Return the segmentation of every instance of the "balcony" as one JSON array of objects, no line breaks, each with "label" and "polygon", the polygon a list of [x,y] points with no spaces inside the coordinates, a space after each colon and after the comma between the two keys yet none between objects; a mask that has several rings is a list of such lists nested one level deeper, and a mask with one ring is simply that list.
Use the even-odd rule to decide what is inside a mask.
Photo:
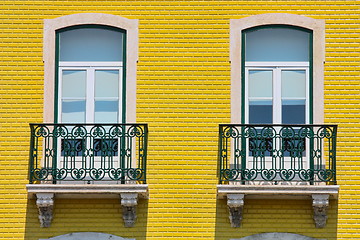
[{"label": "balcony", "polygon": [[135,209],[138,198],[148,198],[148,187],[146,183],[146,165],[148,129],[147,124],[30,124],[29,182],[27,189],[30,197],[36,196],[40,215],[39,219],[42,227],[50,226],[55,195],[59,197],[74,198],[99,198],[120,197],[124,211],[123,215],[125,226],[130,227],[134,225],[136,217]]},{"label": "balcony", "polygon": [[337,198],[338,190],[336,183],[336,143],[337,125],[261,125],[239,124],[220,124],[219,129],[219,147],[218,160],[219,172],[218,199],[226,198],[229,208],[232,227],[239,227],[242,216],[241,212],[245,199],[258,198],[313,198],[314,218],[316,227],[324,227],[326,222],[326,210],[330,198]]}]

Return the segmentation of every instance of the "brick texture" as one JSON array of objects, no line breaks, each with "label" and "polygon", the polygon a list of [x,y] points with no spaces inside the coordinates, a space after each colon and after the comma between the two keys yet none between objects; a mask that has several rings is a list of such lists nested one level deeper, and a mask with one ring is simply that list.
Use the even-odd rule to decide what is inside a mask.
[{"label": "brick texture", "polygon": [[[87,231],[104,232],[124,237],[153,240],[176,239],[223,239],[238,238],[262,232],[291,232],[324,239],[360,239],[360,153],[360,139],[359,18],[359,1],[161,1],[72,1],[52,0],[42,1],[0,0],[0,229],[0,239],[22,239],[35,240],[73,232]],[[298,14],[326,21],[325,104],[325,123],[339,124],[337,152],[338,183],[341,187],[339,200],[330,204],[328,225],[323,229],[316,229],[313,224],[311,204],[307,201],[270,201],[250,200],[245,204],[243,226],[238,229],[231,228],[229,223],[226,202],[216,199],[217,169],[217,139],[218,123],[230,123],[229,20],[260,14],[277,12]],[[30,122],[42,122],[43,112],[43,64],[42,60],[43,19],[51,19],[65,15],[86,12],[95,12],[112,14],[139,20],[139,58],[137,76],[137,121],[149,123],[148,180],[150,191],[150,200],[141,200],[138,209],[138,222],[134,228],[123,228],[119,201],[102,199],[90,200],[56,200],[54,223],[51,228],[40,228],[34,199],[28,201],[25,187],[27,177]]]}]

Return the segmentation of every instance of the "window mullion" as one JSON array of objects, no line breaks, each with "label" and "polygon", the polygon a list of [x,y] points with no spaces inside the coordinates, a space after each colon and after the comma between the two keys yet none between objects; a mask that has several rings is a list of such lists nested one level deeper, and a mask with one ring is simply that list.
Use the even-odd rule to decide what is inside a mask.
[{"label": "window mullion", "polygon": [[244,113],[245,119],[245,123],[249,123],[249,93],[248,94],[249,90],[249,68],[245,68],[245,88],[246,90],[244,91],[245,97],[244,96],[245,103],[242,104],[245,104],[245,115]]},{"label": "window mullion", "polygon": [[305,68],[306,75],[305,73],[306,81],[306,92],[305,97],[306,95],[305,104],[305,123],[308,124],[310,123],[310,81],[309,72],[309,68]]},{"label": "window mullion", "polygon": [[62,101],[63,97],[62,88],[62,73],[63,69],[60,67],[59,66],[58,75],[58,100],[57,98],[58,104],[58,111],[57,118],[58,123],[62,123]]},{"label": "window mullion", "polygon": [[281,98],[282,100],[281,83],[281,69],[279,68],[274,68],[273,73],[273,123],[276,124],[280,124],[282,123],[281,118],[282,120],[281,112],[282,114],[281,108],[282,110]]},{"label": "window mullion", "polygon": [[95,109],[94,104],[95,90],[94,85],[95,87],[95,69],[92,67],[88,68],[87,67],[87,72],[86,91],[86,122],[89,123],[94,123],[94,117]]},{"label": "window mullion", "polygon": [[[123,71],[123,67],[120,67],[119,70],[119,82],[118,101],[118,123],[121,123],[122,121],[123,103]],[[124,102],[126,102],[126,99],[124,99]]]}]

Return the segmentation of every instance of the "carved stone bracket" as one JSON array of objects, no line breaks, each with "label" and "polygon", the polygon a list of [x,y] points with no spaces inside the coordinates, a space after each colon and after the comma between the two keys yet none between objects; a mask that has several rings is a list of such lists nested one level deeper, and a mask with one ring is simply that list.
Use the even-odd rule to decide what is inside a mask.
[{"label": "carved stone bracket", "polygon": [[229,211],[229,217],[231,225],[231,227],[240,227],[242,219],[243,210],[244,202],[244,194],[227,194],[227,203]]},{"label": "carved stone bracket", "polygon": [[121,198],[121,204],[123,211],[123,216],[125,227],[133,227],[137,219],[136,210],[138,199],[148,199],[149,193],[147,184],[69,184],[30,184],[26,185],[30,199],[36,196],[37,200],[36,203],[39,210],[39,219],[42,227],[49,227],[53,218],[54,200],[55,196],[61,198],[70,199],[87,198],[85,199],[102,198],[114,198],[118,199]]},{"label": "carved stone bracket", "polygon": [[314,212],[314,216],[313,216],[315,223],[316,228],[323,228],[325,227],[328,216],[327,215],[327,211],[329,204],[329,194],[312,194],[312,196],[313,204],[312,202]]},{"label": "carved stone bracket", "polygon": [[123,218],[125,227],[133,227],[135,224],[137,218],[136,211],[136,210],[138,195],[137,193],[122,193],[120,194],[121,198],[121,203],[123,210]]},{"label": "carved stone bracket", "polygon": [[38,208],[39,214],[40,227],[50,227],[53,216],[54,198],[54,194],[52,193],[37,193],[36,196],[37,197],[36,204]]}]

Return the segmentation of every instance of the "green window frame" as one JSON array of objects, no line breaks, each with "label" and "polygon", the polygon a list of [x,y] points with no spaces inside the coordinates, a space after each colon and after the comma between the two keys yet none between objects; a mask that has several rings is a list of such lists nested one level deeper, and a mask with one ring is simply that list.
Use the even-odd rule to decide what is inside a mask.
[{"label": "green window frame", "polygon": [[[308,63],[308,78],[307,82],[308,86],[307,90],[308,102],[307,106],[308,116],[305,123],[313,124],[313,76],[313,31],[309,29],[301,27],[283,24],[270,24],[268,25],[264,25],[256,26],[244,29],[241,32],[241,104],[241,123],[243,124],[247,123],[248,116],[246,115],[247,111],[247,101],[246,97],[247,95],[248,87],[246,83],[247,75],[246,52],[246,34],[253,31],[264,29],[291,29],[305,32],[309,34],[308,45],[309,46],[308,53],[309,58]],[[272,65],[268,61],[266,65],[261,66],[261,64],[257,65],[257,69],[261,69],[258,67],[271,67],[275,68],[282,67],[286,67],[285,68],[290,66],[294,68],[299,67],[293,64],[287,65],[286,64],[287,61],[283,61],[286,63],[281,63],[280,67],[276,62]]]},{"label": "green window frame", "polygon": [[60,88],[59,84],[60,80],[60,71],[61,67],[60,54],[60,37],[61,33],[71,30],[84,29],[98,29],[109,30],[118,32],[122,34],[122,57],[121,66],[116,66],[111,62],[108,66],[106,61],[100,63],[91,61],[88,63],[83,62],[74,66],[71,65],[67,66],[70,69],[81,69],[85,71],[91,68],[97,68],[97,70],[102,70],[111,69],[111,67],[120,67],[120,77],[121,83],[120,92],[119,106],[118,106],[121,111],[121,115],[118,120],[118,122],[125,123],[126,121],[126,71],[127,39],[127,31],[123,29],[115,27],[97,24],[82,24],[84,25],[79,25],[67,27],[56,30],[55,43],[55,75],[54,98],[54,123],[58,123],[60,118],[60,114],[59,103],[61,96],[59,96]]}]

